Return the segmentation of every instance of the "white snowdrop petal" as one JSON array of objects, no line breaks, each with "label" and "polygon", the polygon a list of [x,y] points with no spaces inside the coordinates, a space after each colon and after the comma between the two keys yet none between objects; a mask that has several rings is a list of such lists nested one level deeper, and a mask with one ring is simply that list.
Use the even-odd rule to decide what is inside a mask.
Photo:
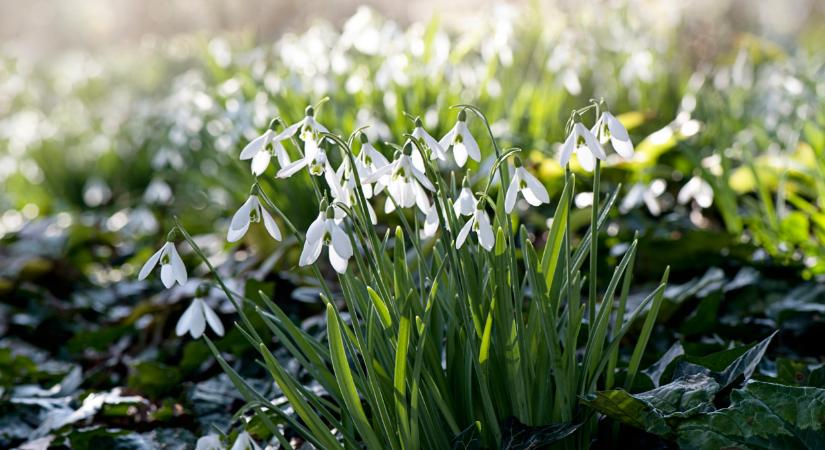
[{"label": "white snowdrop petal", "polygon": [[302,121],[300,121],[292,125],[291,125],[273,137],[272,139],[276,141],[281,141],[289,138],[295,135],[295,133],[299,130],[302,125]]},{"label": "white snowdrop petal", "polygon": [[425,167],[423,158],[420,152],[417,147],[414,147],[410,156],[412,163],[413,167],[417,170],[423,172],[425,171]]},{"label": "white snowdrop petal", "polygon": [[426,176],[423,172],[417,170],[413,170],[413,175],[418,182],[426,189],[432,191],[436,191],[432,183]]},{"label": "white snowdrop petal", "polygon": [[456,249],[460,249],[463,245],[469,233],[472,228],[473,223],[475,219],[471,217],[464,225],[461,229],[457,237],[456,242]]},{"label": "white snowdrop petal", "polygon": [[467,216],[472,215],[476,205],[476,200],[471,190],[465,187],[461,189],[458,199],[453,203],[454,210],[457,215],[463,215]]},{"label": "white snowdrop petal", "polygon": [[165,247],[164,245],[150,257],[145,263],[142,267],[139,273],[138,278],[139,280],[143,280],[149,275],[156,265]]},{"label": "white snowdrop petal", "polygon": [[549,195],[544,185],[533,175],[525,169],[521,168],[524,170],[521,176],[526,183],[527,187],[538,200],[543,203],[549,203],[550,200]]},{"label": "white snowdrop petal", "polygon": [[445,152],[452,144],[455,138],[457,128],[456,124],[449,132],[443,136],[441,140],[439,140],[439,144]]},{"label": "white snowdrop petal", "polygon": [[235,242],[241,238],[246,232],[250,224],[250,212],[255,203],[253,199],[254,196],[250,196],[236,212],[231,219],[227,235],[227,240],[230,242]]},{"label": "white snowdrop petal", "polygon": [[251,166],[251,170],[254,175],[258,176],[264,173],[269,165],[271,155],[269,151],[259,151],[252,159]]},{"label": "white snowdrop petal", "polygon": [[346,272],[348,265],[348,259],[343,257],[335,250],[334,246],[329,246],[329,259],[330,263],[337,272],[342,274]]},{"label": "white snowdrop petal", "polygon": [[272,134],[271,130],[267,130],[266,132],[253,140],[246,145],[240,154],[240,160],[247,160],[252,158],[266,148],[266,144],[268,143],[270,139]]},{"label": "white snowdrop petal", "polygon": [[173,270],[173,274],[178,283],[182,286],[187,282],[188,277],[185,266],[176,249],[172,244],[169,251],[170,263]]},{"label": "white snowdrop petal", "polygon": [[273,151],[276,156],[278,163],[280,167],[284,167],[290,164],[291,162],[290,156],[280,141],[275,141],[273,144]]},{"label": "white snowdrop petal", "polygon": [[203,335],[206,326],[204,310],[204,304],[202,299],[196,298],[193,302],[194,311],[191,318],[189,329],[190,334],[194,339],[198,339]]},{"label": "white snowdrop petal", "polygon": [[562,166],[566,166],[568,163],[575,147],[576,133],[574,131],[569,134],[567,138],[564,142],[561,149],[560,164]]},{"label": "white snowdrop petal", "polygon": [[220,319],[211,307],[204,302],[202,302],[202,308],[207,322],[210,327],[216,335],[220,336],[224,336],[224,327]]},{"label": "white snowdrop petal", "polygon": [[318,239],[316,240],[311,240],[307,239],[299,259],[299,266],[303,267],[309,265],[313,263],[317,260],[320,255],[323,245],[322,241]]},{"label": "white snowdrop petal", "polygon": [[197,308],[194,300],[190,305],[184,312],[179,319],[176,325],[175,331],[177,336],[182,336],[187,333],[190,328],[192,320],[192,317],[195,313]]},{"label": "white snowdrop petal", "polygon": [[492,250],[495,242],[495,238],[491,224],[486,212],[480,211],[476,213],[476,218],[478,225],[478,229],[477,233],[480,245],[488,251]]},{"label": "white snowdrop petal", "polygon": [[595,159],[590,151],[585,147],[578,147],[576,150],[576,154],[578,158],[579,163],[583,169],[589,172],[593,172],[595,168]]},{"label": "white snowdrop petal", "polygon": [[465,165],[468,158],[468,150],[463,142],[457,142],[453,144],[453,155],[456,163],[459,167],[463,167]]},{"label": "white snowdrop petal", "polygon": [[261,208],[260,212],[262,216],[265,228],[270,235],[277,241],[281,241],[282,237],[281,232],[277,224],[273,218],[267,210]]},{"label": "white snowdrop petal", "polygon": [[593,157],[603,160],[606,159],[606,155],[601,145],[590,130],[587,129],[584,125],[580,123],[576,123],[577,131],[579,135],[584,137],[585,143],[588,150],[589,150]]},{"label": "white snowdrop petal", "polygon": [[285,178],[289,177],[293,175],[306,166],[310,162],[306,158],[302,158],[291,163],[283,167],[277,172],[276,177],[279,178]]},{"label": "white snowdrop petal", "polygon": [[621,141],[630,141],[628,133],[626,129],[619,120],[614,117],[610,112],[606,112],[602,114],[605,119],[608,129],[610,132],[611,138],[615,138]]},{"label": "white snowdrop petal", "polygon": [[516,174],[511,181],[506,193],[505,200],[505,211],[508,215],[511,213],[515,205],[515,204],[519,190],[519,180]]},{"label": "white snowdrop petal", "polygon": [[172,268],[170,264],[163,264],[161,267],[161,280],[163,284],[167,289],[171,288],[174,284],[175,280],[175,276]]},{"label": "white snowdrop petal", "polygon": [[348,235],[337,225],[332,222],[327,223],[331,233],[331,241],[332,245],[335,249],[337,254],[346,259],[351,258],[353,251]]},{"label": "white snowdrop petal", "polygon": [[476,161],[480,161],[481,156],[479,147],[475,139],[470,132],[465,124],[462,128],[463,143],[466,148],[467,153],[469,157]]}]

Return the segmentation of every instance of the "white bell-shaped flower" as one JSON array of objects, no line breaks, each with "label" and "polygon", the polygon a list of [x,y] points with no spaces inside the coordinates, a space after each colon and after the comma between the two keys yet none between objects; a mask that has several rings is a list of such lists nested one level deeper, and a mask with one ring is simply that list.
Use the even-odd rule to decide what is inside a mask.
[{"label": "white bell-shaped flower", "polygon": [[437,206],[434,200],[426,212],[424,224],[423,228],[419,231],[419,235],[421,239],[428,239],[435,236],[438,229],[440,223],[440,219],[438,213]]},{"label": "white bell-shaped flower", "polygon": [[197,440],[195,450],[226,450],[222,442],[219,435],[215,434],[210,434],[201,437]]},{"label": "white bell-shaped flower", "polygon": [[288,127],[272,139],[280,141],[292,137],[300,130],[300,137],[304,144],[303,153],[303,158],[282,167],[276,175],[279,178],[285,178],[293,175],[303,168],[308,167],[311,174],[316,176],[323,175],[325,166],[328,164],[325,152],[319,147],[324,138],[321,133],[329,132],[327,128],[317,122],[314,116],[314,109],[310,106],[306,108],[305,117],[300,121]]},{"label": "white bell-shaped flower", "polygon": [[[386,157],[369,143],[365,134],[361,134],[361,148],[359,153],[355,158],[355,165],[366,198],[371,198],[382,191],[386,187],[379,183],[374,186],[369,182],[373,173],[382,168],[390,164]],[[349,158],[345,158],[335,173],[339,180],[346,180],[352,177],[352,170]]]},{"label": "white bell-shaped flower", "polygon": [[252,439],[248,432],[244,431],[239,433],[233,445],[230,450],[261,450],[261,447],[256,443]]},{"label": "white bell-shaped flower", "polygon": [[[440,143],[423,128],[423,124],[419,117],[415,119],[415,127],[412,133],[412,136],[417,139],[422,141],[425,146],[429,149],[431,156],[429,158],[433,160],[438,159],[446,162],[446,154],[445,150]],[[411,156],[414,166],[419,170],[423,172],[425,171],[423,158],[418,148],[415,147]]]},{"label": "white bell-shaped flower", "polygon": [[[338,176],[330,167],[325,171],[325,178],[335,201],[341,203],[350,208],[358,204],[357,197],[356,183],[353,177],[341,180]],[[372,225],[377,225],[377,216],[372,206],[369,202],[365,202]],[[335,208],[335,218],[336,222],[340,223],[346,215],[341,208]],[[366,192],[364,192],[366,198]]]},{"label": "white bell-shaped flower", "polygon": [[700,208],[707,208],[711,206],[713,202],[713,189],[710,184],[699,176],[694,176],[681,188],[677,195],[677,201],[681,204],[687,204],[693,199]]},{"label": "white bell-shaped flower", "polygon": [[480,161],[481,157],[479,147],[475,139],[469,131],[466,123],[467,113],[463,110],[458,114],[458,119],[455,125],[439,142],[440,146],[444,149],[452,148],[453,155],[457,165],[462,168],[466,163],[468,156],[476,161]]},{"label": "white bell-shaped flower", "polygon": [[610,142],[614,150],[624,159],[631,159],[634,154],[634,147],[627,131],[620,121],[613,116],[610,112],[604,111],[591,131],[597,136],[600,143],[603,144]]},{"label": "white bell-shaped flower", "polygon": [[281,241],[282,237],[279,227],[271,215],[261,204],[257,194],[253,193],[236,212],[233,216],[227,234],[227,240],[230,242],[235,242],[241,239],[247,232],[251,223],[257,223],[263,221],[265,227],[268,233],[277,241]]},{"label": "white bell-shaped flower", "polygon": [[601,145],[591,131],[579,122],[576,122],[571,132],[563,144],[561,150],[561,155],[560,164],[563,166],[567,165],[574,150],[581,166],[588,171],[593,171],[595,167],[595,159],[605,160],[606,156]]},{"label": "white bell-shaped flower", "polygon": [[197,297],[192,302],[190,306],[184,311],[176,325],[176,332],[177,336],[182,336],[189,333],[193,339],[198,339],[203,335],[207,322],[216,335],[223,336],[224,332],[224,327],[220,319],[211,307],[201,298]]},{"label": "white bell-shaped flower", "polygon": [[469,185],[468,179],[465,177],[464,183],[457,199],[454,201],[453,206],[454,210],[457,215],[461,215],[468,216],[472,215],[476,207],[477,201]]},{"label": "white bell-shaped flower", "polygon": [[161,280],[166,288],[171,288],[175,282],[182,286],[186,283],[188,278],[185,266],[177,251],[173,242],[168,240],[161,248],[148,259],[139,272],[138,280],[144,280],[159,262],[161,265]]},{"label": "white bell-shaped flower", "polygon": [[395,209],[396,205],[402,208],[407,208],[417,205],[421,211],[426,214],[430,204],[425,189],[435,192],[434,186],[425,174],[414,167],[410,156],[413,144],[409,141],[393,163],[373,173],[371,180],[376,181],[386,186],[389,196],[385,204],[385,212],[389,213]]},{"label": "white bell-shaped flower", "polygon": [[274,130],[275,126],[279,123],[278,119],[274,119],[270,124],[269,128],[261,135],[250,142],[245,146],[240,155],[240,160],[252,160],[251,165],[252,173],[257,176],[263,174],[268,166],[271,158],[274,154],[278,160],[279,166],[284,167],[291,163],[289,156],[281,141],[287,137],[276,139],[281,134],[276,134]]},{"label": "white bell-shaped flower", "polygon": [[483,203],[479,201],[479,205],[475,209],[472,216],[459,232],[456,242],[456,248],[460,249],[466,240],[471,230],[476,233],[479,243],[484,249],[488,251],[492,250],[495,242],[495,238],[490,220],[486,212],[482,207]]},{"label": "white bell-shaped flower", "polygon": [[537,206],[543,203],[550,203],[549,195],[546,189],[540,181],[522,166],[520,159],[516,156],[515,161],[515,168],[512,179],[506,193],[505,200],[505,212],[509,214],[513,209],[519,193],[525,199],[531,206]]},{"label": "white bell-shaped flower", "polygon": [[660,178],[652,180],[649,184],[641,183],[636,183],[630,187],[619,206],[619,212],[625,213],[642,204],[646,206],[652,216],[656,216],[660,215],[662,211],[662,207],[658,198],[666,191],[666,182]]},{"label": "white bell-shaped flower", "polygon": [[324,246],[329,248],[329,262],[338,273],[345,273],[348,265],[348,260],[353,254],[351,243],[347,235],[335,220],[333,207],[331,206],[320,212],[316,220],[312,222],[307,231],[303,250],[299,259],[299,265],[303,267],[314,263],[319,257]]}]

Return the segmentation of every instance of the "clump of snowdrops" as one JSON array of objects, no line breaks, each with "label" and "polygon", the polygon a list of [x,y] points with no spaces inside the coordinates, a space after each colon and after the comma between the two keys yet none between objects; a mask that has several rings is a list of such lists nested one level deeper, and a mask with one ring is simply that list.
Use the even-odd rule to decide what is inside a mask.
[{"label": "clump of snowdrops", "polygon": [[[564,189],[554,206],[545,187],[525,168],[516,149],[501,150],[484,114],[471,105],[458,105],[455,125],[439,140],[429,134],[417,118],[399,145],[386,144],[394,153],[390,159],[376,148],[359,128],[346,139],[329,131],[315,119],[315,108],[308,107],[304,118],[286,127],[279,119],[241,151],[241,159],[250,160],[255,178],[248,197],[231,219],[226,239],[238,242],[252,225],[260,223],[274,240],[282,240],[284,225],[302,247],[298,265],[314,272],[322,288],[321,300],[326,304],[327,340],[321,343],[292,322],[275,302],[260,292],[260,299],[245,299],[229,289],[187,231],[177,221],[164,246],[144,265],[142,279],[159,263],[161,280],[168,287],[186,281],[186,270],[173,242],[179,234],[205,262],[241,316],[238,325],[289,402],[292,414],[259,393],[229,366],[204,332],[207,323],[218,336],[224,332],[220,320],[204,301],[196,299],[178,323],[177,333],[203,337],[259,419],[284,448],[292,448],[283,431],[287,427],[318,448],[419,449],[452,447],[453,443],[475,441],[485,447],[498,447],[515,425],[543,426],[544,441],[572,448],[588,447],[598,417],[578,401],[582,396],[616,383],[619,344],[637,318],[647,314],[625,372],[625,386],[633,383],[661,301],[668,270],[658,287],[630,312],[627,302],[637,245],[631,242],[604,289],[597,286],[597,238],[618,193],[600,194],[600,165],[608,150],[631,157],[634,148],[624,127],[598,101],[571,113],[560,157],[566,169]],[[297,230],[259,184],[274,156],[278,164],[276,178],[288,178],[306,170],[311,175],[318,202],[318,215],[307,230]],[[590,228],[575,244],[568,219],[577,181],[568,164],[573,154],[592,179],[594,193]],[[545,245],[536,249],[525,226],[514,228],[513,215],[526,206],[555,207]],[[274,338],[323,389],[310,389],[273,356]],[[474,185],[466,167],[470,160],[481,161],[483,147],[491,149],[495,161]],[[241,303],[248,302],[266,325],[266,330],[255,329]],[[399,220],[395,229],[379,225],[377,208]],[[479,120],[487,135],[474,137],[467,122]],[[327,261],[338,276],[334,281],[324,276]],[[211,445],[222,445],[217,435],[202,438]],[[593,126],[583,124],[594,112]]]}]

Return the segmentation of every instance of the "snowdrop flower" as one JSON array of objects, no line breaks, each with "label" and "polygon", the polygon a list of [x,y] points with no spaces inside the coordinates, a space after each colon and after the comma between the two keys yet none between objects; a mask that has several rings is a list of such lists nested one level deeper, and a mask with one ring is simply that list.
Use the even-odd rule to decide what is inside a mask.
[{"label": "snowdrop flower", "polygon": [[468,175],[464,180],[463,186],[458,197],[454,202],[453,207],[456,214],[459,215],[472,216],[475,209],[477,201],[472,191],[469,186]]},{"label": "snowdrop flower", "polygon": [[421,211],[426,214],[430,204],[424,189],[435,191],[434,185],[426,178],[425,174],[414,167],[410,156],[413,144],[409,141],[404,147],[403,151],[399,154],[394,162],[382,169],[377,171],[372,175],[371,180],[376,180],[387,187],[389,197],[385,205],[385,212],[389,213],[395,209],[396,205],[402,208],[407,208],[417,205]]},{"label": "snowdrop flower", "polygon": [[182,286],[186,283],[188,279],[186,269],[177,251],[173,241],[174,237],[174,230],[167,238],[167,242],[155,253],[150,257],[140,270],[138,280],[144,280],[160,261],[161,267],[161,280],[166,288],[171,288],[176,282]]},{"label": "snowdrop flower", "polygon": [[[432,160],[438,159],[446,162],[446,153],[442,145],[423,128],[423,124],[420,118],[415,118],[415,127],[412,133],[413,137],[423,142],[430,151]],[[414,164],[417,169],[424,172],[424,162],[420,152],[417,147],[415,147],[411,156]]]},{"label": "snowdrop flower", "polygon": [[489,251],[493,248],[495,240],[492,227],[488,216],[486,212],[483,208],[483,202],[479,202],[472,216],[459,232],[456,242],[456,248],[460,249],[463,245],[471,229],[476,234],[480,244],[485,250]]},{"label": "snowdrop flower", "polygon": [[329,250],[329,260],[334,269],[340,273],[345,273],[348,265],[348,260],[354,253],[348,236],[335,221],[333,206],[328,206],[325,211],[320,212],[316,220],[312,222],[307,231],[305,242],[298,264],[302,267],[315,263],[325,245]]},{"label": "snowdrop flower", "polygon": [[619,207],[620,213],[626,213],[632,209],[644,203],[651,215],[656,216],[661,214],[662,208],[659,202],[658,197],[663,194],[666,188],[666,184],[664,180],[660,179],[655,179],[648,185],[641,183],[634,184],[629,190]]},{"label": "snowdrop flower", "polygon": [[197,441],[195,450],[226,450],[222,443],[219,436],[216,434],[209,434],[198,439]]},{"label": "snowdrop flower", "polygon": [[567,165],[574,150],[582,167],[587,171],[593,171],[595,166],[595,159],[605,160],[606,156],[603,149],[592,132],[579,122],[576,122],[571,132],[563,144],[561,151],[561,159],[560,163],[563,167]]},{"label": "snowdrop flower", "polygon": [[[370,198],[374,195],[379,193],[383,190],[384,186],[379,183],[374,188],[369,181],[371,175],[380,169],[390,164],[384,155],[373,147],[369,142],[365,134],[361,134],[360,139],[362,144],[360,152],[355,158],[355,164],[358,175],[361,181],[365,197]],[[339,167],[335,173],[339,180],[344,180],[351,177],[352,170],[349,158],[344,158],[343,162]]]},{"label": "snowdrop flower", "polygon": [[458,120],[455,125],[439,142],[443,150],[452,147],[453,155],[458,166],[463,167],[466,163],[468,156],[476,161],[480,161],[481,156],[477,142],[471,134],[466,124],[466,111],[462,110],[458,116]]},{"label": "snowdrop flower", "polygon": [[[350,208],[357,204],[357,198],[356,183],[353,177],[342,180],[329,167],[324,174],[334,199]],[[366,204],[372,225],[377,225],[377,216],[371,204],[367,201]],[[345,213],[340,207],[335,210],[335,220],[339,223],[343,220]],[[366,198],[366,192],[364,192]]]},{"label": "snowdrop flower", "polygon": [[533,206],[537,206],[543,203],[550,203],[549,195],[545,187],[529,172],[523,167],[520,158],[516,157],[514,160],[515,168],[512,179],[506,193],[505,200],[505,212],[509,214],[513,209],[519,192],[529,204]]},{"label": "snowdrop flower", "polygon": [[277,124],[280,123],[279,119],[273,119],[270,124],[268,129],[261,135],[250,142],[245,146],[240,155],[240,160],[245,160],[252,159],[251,166],[252,173],[256,176],[263,174],[268,166],[273,153],[278,160],[280,167],[285,167],[291,163],[289,156],[281,141],[287,138],[276,134],[274,130]]},{"label": "snowdrop flower", "polygon": [[699,176],[694,176],[681,188],[677,195],[677,201],[681,204],[686,204],[693,200],[702,208],[707,208],[711,206],[713,202],[713,190],[710,184]]},{"label": "snowdrop flower", "polygon": [[601,144],[605,144],[609,141],[616,152],[624,159],[631,159],[634,154],[634,147],[624,126],[609,112],[605,111],[598,120],[591,131],[598,137]]},{"label": "snowdrop flower", "polygon": [[231,449],[232,450],[261,450],[261,448],[258,444],[254,442],[248,432],[242,431],[237,437]]},{"label": "snowdrop flower", "polygon": [[181,316],[176,325],[176,336],[183,336],[188,332],[192,338],[197,339],[203,335],[207,322],[217,336],[223,336],[224,332],[224,328],[222,322],[212,308],[201,298],[208,293],[209,287],[203,285],[198,287],[195,297],[190,305]]},{"label": "snowdrop flower", "polygon": [[425,221],[422,230],[420,230],[419,235],[422,239],[427,239],[436,235],[440,222],[436,203],[432,202],[426,213]]},{"label": "snowdrop flower", "polygon": [[303,168],[308,167],[311,174],[317,176],[323,174],[325,168],[328,163],[325,152],[319,147],[323,139],[319,136],[321,132],[328,132],[327,128],[317,122],[314,116],[314,109],[311,107],[307,107],[304,119],[288,127],[272,139],[277,140],[283,140],[292,137],[300,130],[300,138],[304,141],[303,158],[282,167],[276,175],[279,178],[285,178],[293,175]]},{"label": "snowdrop flower", "polygon": [[267,232],[277,241],[281,241],[282,237],[279,227],[267,210],[263,208],[257,195],[253,192],[247,200],[237,211],[233,216],[227,234],[227,240],[230,242],[235,242],[241,239],[246,233],[251,223],[259,223],[262,219]]}]

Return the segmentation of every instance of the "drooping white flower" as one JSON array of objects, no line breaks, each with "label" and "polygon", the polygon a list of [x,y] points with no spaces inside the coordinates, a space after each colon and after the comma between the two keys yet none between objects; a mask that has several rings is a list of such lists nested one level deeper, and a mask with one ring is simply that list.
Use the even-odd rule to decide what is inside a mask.
[{"label": "drooping white flower", "polygon": [[476,233],[480,244],[485,250],[489,251],[493,248],[495,241],[493,230],[488,216],[485,210],[480,206],[484,203],[479,203],[478,207],[476,207],[471,218],[465,224],[460,231],[457,237],[456,244],[456,248],[460,249],[466,240],[471,230]]},{"label": "drooping white flower", "polygon": [[328,246],[330,263],[337,272],[345,273],[348,265],[348,261],[353,252],[350,240],[339,224],[335,222],[333,207],[330,206],[320,213],[307,230],[305,242],[298,264],[303,267],[314,263],[318,258],[324,246]]},{"label": "drooping white flower", "polygon": [[193,300],[191,304],[180,317],[176,325],[176,332],[177,336],[183,336],[188,332],[192,338],[197,339],[203,335],[207,322],[217,336],[223,336],[224,332],[224,327],[220,319],[211,307],[205,303],[203,299],[198,297]]},{"label": "drooping white flower", "polygon": [[326,153],[313,141],[305,142],[305,152],[303,157],[281,168],[276,175],[277,178],[288,178],[307,166],[310,174],[317,176],[322,175],[329,164]]},{"label": "drooping white flower", "polygon": [[466,122],[466,111],[462,110],[458,116],[458,120],[455,125],[439,142],[440,146],[444,149],[452,148],[454,158],[458,167],[463,167],[466,163],[468,156],[476,161],[480,161],[481,157],[479,148],[475,139],[469,131]]},{"label": "drooping white flower", "polygon": [[288,127],[272,139],[277,140],[283,140],[292,137],[300,130],[300,137],[304,144],[303,157],[281,168],[276,176],[279,178],[285,178],[291,176],[304,167],[308,167],[311,174],[317,176],[323,174],[325,168],[328,163],[325,152],[319,147],[324,138],[320,133],[324,132],[328,132],[327,128],[320,124],[314,117],[314,109],[311,107],[307,107],[305,117],[300,121]]},{"label": "drooping white flower", "polygon": [[619,209],[620,213],[627,213],[632,209],[644,203],[651,215],[656,216],[661,215],[662,209],[658,197],[662,195],[666,188],[666,183],[663,179],[657,178],[652,181],[648,184],[642,183],[636,183],[630,188],[620,204]]},{"label": "drooping white flower", "polygon": [[[351,177],[341,180],[335,172],[328,168],[325,173],[325,178],[330,188],[333,197],[337,202],[341,203],[350,208],[358,204],[357,196],[356,183],[353,177]],[[377,216],[372,206],[369,202],[365,202],[372,225],[377,225]],[[340,223],[346,215],[341,208],[334,209],[336,222]],[[365,191],[364,193],[365,198],[367,198]]]},{"label": "drooping white flower", "polygon": [[166,288],[171,288],[175,282],[182,286],[186,283],[188,279],[186,269],[172,241],[167,241],[160,249],[149,258],[140,270],[138,280],[144,280],[160,261],[161,267],[161,280]]},{"label": "drooping white flower", "polygon": [[453,207],[456,214],[468,216],[472,215],[475,209],[477,201],[471,189],[466,183],[466,178],[465,180],[465,184],[462,188],[457,199],[454,202]]},{"label": "drooping white flower", "polygon": [[[355,158],[355,166],[359,177],[361,181],[365,197],[370,198],[374,195],[380,193],[384,188],[383,184],[378,183],[373,187],[369,180],[374,172],[390,164],[386,157],[369,143],[365,134],[361,134],[361,141],[362,145],[359,153]],[[345,158],[335,173],[339,180],[345,180],[352,177],[352,170],[349,158]]]},{"label": "drooping white flower", "polygon": [[610,112],[604,111],[591,131],[597,136],[600,143],[604,144],[609,141],[616,152],[624,159],[631,159],[634,154],[634,148],[627,131],[620,121],[613,116]]},{"label": "drooping white flower", "polygon": [[279,227],[268,211],[262,206],[258,197],[256,194],[251,194],[247,200],[237,211],[233,216],[227,234],[227,240],[230,242],[235,242],[241,239],[246,233],[251,223],[257,223],[263,221],[265,227],[267,231],[276,241],[280,241],[282,237]]},{"label": "drooping white flower", "polygon": [[[431,154],[430,159],[434,160],[438,159],[446,162],[446,153],[444,147],[432,136],[423,128],[423,124],[419,117],[415,119],[415,127],[412,133],[413,137],[422,141],[427,148],[429,149]],[[423,172],[425,171],[424,162],[419,150],[416,146],[413,150],[411,157],[414,165],[417,169]]]},{"label": "drooping white flower", "polygon": [[225,450],[220,438],[217,434],[208,434],[208,435],[201,437],[197,440],[195,450]]},{"label": "drooping white flower", "polygon": [[273,153],[278,160],[279,166],[284,167],[291,163],[290,158],[281,141],[289,137],[274,133],[274,129],[278,122],[278,119],[274,119],[270,124],[269,128],[261,135],[250,142],[245,146],[240,155],[240,160],[245,160],[252,159],[251,166],[252,173],[257,176],[261,175],[265,171],[269,164]]},{"label": "drooping white flower", "polygon": [[571,132],[563,144],[561,150],[560,164],[563,166],[567,165],[574,150],[581,166],[588,171],[593,171],[595,166],[595,159],[605,160],[606,156],[602,147],[592,132],[579,122],[576,122]]},{"label": "drooping white flower", "polygon": [[699,176],[694,176],[681,188],[677,195],[677,201],[681,204],[686,204],[695,199],[697,205],[702,208],[707,208],[711,206],[713,202],[713,189],[709,183]]},{"label": "drooping white flower", "polygon": [[546,189],[541,182],[521,165],[521,160],[517,157],[515,159],[515,169],[513,173],[513,177],[507,190],[505,198],[505,212],[509,214],[513,209],[519,193],[528,203],[533,206],[537,206],[543,203],[550,203],[549,195]]},{"label": "drooping white flower", "polygon": [[426,214],[430,203],[424,189],[435,191],[434,187],[425,174],[414,167],[410,156],[413,144],[408,141],[403,150],[391,164],[373,173],[370,180],[378,182],[386,186],[389,196],[385,204],[385,212],[390,213],[395,209],[396,205],[402,208],[407,208],[417,205],[421,211]]},{"label": "drooping white flower", "polygon": [[254,442],[248,432],[242,431],[237,437],[231,449],[232,450],[261,450],[261,448],[258,444]]},{"label": "drooping white flower", "polygon": [[438,213],[436,204],[434,200],[426,212],[425,220],[423,228],[419,231],[419,235],[421,239],[427,239],[436,235],[440,222],[440,219]]}]

